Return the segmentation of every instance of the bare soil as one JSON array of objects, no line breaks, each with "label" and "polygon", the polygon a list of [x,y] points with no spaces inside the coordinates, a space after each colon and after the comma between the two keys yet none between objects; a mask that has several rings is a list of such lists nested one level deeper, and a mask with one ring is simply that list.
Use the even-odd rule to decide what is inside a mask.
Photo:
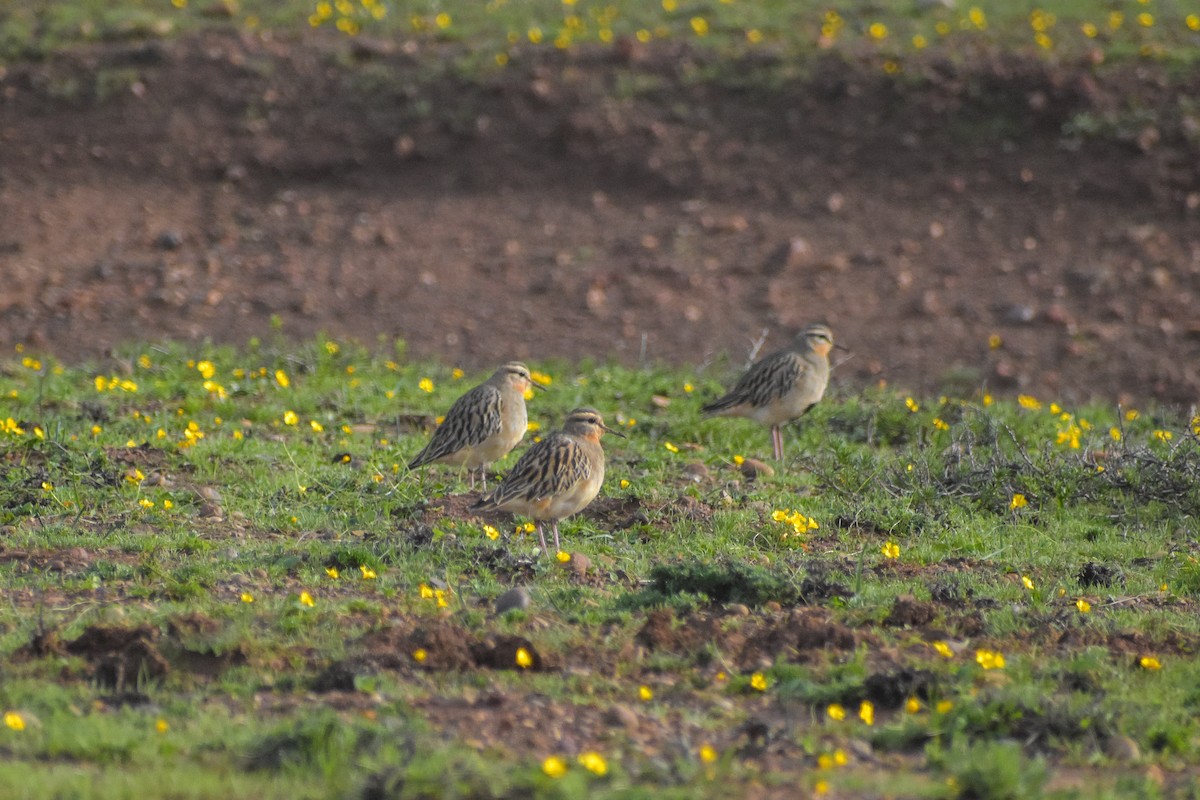
[{"label": "bare soil", "polygon": [[[1200,136],[1183,97],[1200,95],[1200,78],[1172,76],[1156,65],[1055,65],[980,52],[910,64],[899,78],[843,55],[794,66],[768,56],[732,65],[679,45],[526,53],[507,68],[468,77],[450,65],[451,45],[215,34],[164,42],[106,44],[0,70],[0,338],[71,360],[100,357],[124,342],[176,338],[236,343],[273,334],[272,317],[287,335],[407,341],[409,354],[480,369],[504,359],[586,358],[700,364],[727,352],[739,364],[764,330],[771,348],[808,320],[826,319],[855,355],[836,372],[837,392],[883,380],[914,391],[1023,391],[1071,402],[1092,398],[1190,405],[1200,396]],[[1099,135],[1075,135],[1082,119]]]}]

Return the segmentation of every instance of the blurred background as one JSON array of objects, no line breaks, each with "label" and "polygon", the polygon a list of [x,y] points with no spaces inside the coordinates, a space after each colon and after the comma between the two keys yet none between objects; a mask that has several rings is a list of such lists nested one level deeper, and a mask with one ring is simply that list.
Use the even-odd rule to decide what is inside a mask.
[{"label": "blurred background", "polygon": [[242,343],[253,336],[330,334],[474,369],[512,358],[706,364],[742,364],[758,346],[773,350],[809,321],[827,321],[853,355],[835,371],[834,390],[885,383],[924,394],[1026,393],[1071,402],[1098,399],[1190,406],[1200,399],[1200,21],[1196,8],[1168,0],[1070,0],[1045,8],[1026,2],[912,2],[492,0],[488,2],[225,2],[111,0],[3,4],[0,14],[0,344],[70,360],[99,359],[124,342],[175,339]]}]

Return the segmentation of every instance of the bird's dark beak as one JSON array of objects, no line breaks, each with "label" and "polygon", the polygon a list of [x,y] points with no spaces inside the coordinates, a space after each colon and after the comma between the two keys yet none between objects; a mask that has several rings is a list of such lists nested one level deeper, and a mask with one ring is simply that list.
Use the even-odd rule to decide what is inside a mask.
[{"label": "bird's dark beak", "polygon": [[612,434],[621,438],[627,438],[624,433],[614,429],[610,428],[606,425],[601,424],[600,427],[606,432]]},{"label": "bird's dark beak", "polygon": [[842,351],[846,352],[850,352],[849,348],[839,343],[832,344],[833,349]]},{"label": "bird's dark beak", "polygon": [[534,388],[544,391],[549,389],[548,385],[538,382],[531,377],[527,380],[529,380],[530,385]]}]

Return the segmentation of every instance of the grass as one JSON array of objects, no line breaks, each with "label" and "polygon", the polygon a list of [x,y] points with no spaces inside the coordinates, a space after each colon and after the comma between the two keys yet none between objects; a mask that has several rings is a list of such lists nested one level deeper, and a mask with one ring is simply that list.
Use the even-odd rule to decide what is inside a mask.
[{"label": "grass", "polygon": [[[747,480],[737,463],[767,453],[768,432],[746,421],[701,419],[698,409],[731,375],[605,365],[536,364],[553,386],[530,402],[532,420],[549,430],[579,403],[597,406],[628,439],[606,439],[610,472],[594,511],[564,523],[564,548],[589,562],[581,573],[542,557],[517,520],[493,519],[495,541],[464,508],[464,484],[451,469],[405,470],[435,416],[478,378],[454,369],[322,339],[188,350],[175,344],[126,349],[107,364],[71,368],[21,352],[3,363],[0,501],[0,647],[9,662],[0,685],[2,786],[30,797],[137,797],[172,785],[171,797],[405,797],[446,790],[473,796],[612,794],[701,796],[756,781],[865,793],[902,785],[911,796],[1029,796],[1068,772],[1089,772],[1099,792],[1145,791],[1137,767],[1111,755],[1113,740],[1132,741],[1137,761],[1173,771],[1196,764],[1200,571],[1193,546],[1200,503],[1200,424],[1163,409],[1060,408],[1050,399],[910,398],[886,389],[853,394],[843,387],[786,435],[789,456],[773,477]],[[529,587],[531,609],[493,616],[490,601],[515,584]],[[517,646],[537,655],[531,672],[515,665]],[[786,758],[767,758],[752,725]]]},{"label": "grass", "polygon": [[240,0],[207,3],[173,0],[171,4],[147,0],[51,2],[34,0],[0,8],[0,59],[50,53],[65,45],[85,41],[139,38],[221,27],[276,31],[327,28],[348,36],[369,35],[462,44],[463,63],[501,67],[524,48],[572,49],[617,41],[688,41],[727,55],[763,51],[791,58],[809,56],[821,49],[876,56],[889,72],[901,71],[904,59],[928,49],[970,59],[982,46],[1069,60],[1098,57],[1119,60],[1139,58],[1194,64],[1200,33],[1200,15],[1183,0],[1109,3],[1105,0],[1074,0],[1050,4],[990,0],[954,7],[914,0],[834,4],[804,0],[730,0],[639,2],[632,0],[491,0],[487,2],[456,2],[361,0],[335,2]]}]

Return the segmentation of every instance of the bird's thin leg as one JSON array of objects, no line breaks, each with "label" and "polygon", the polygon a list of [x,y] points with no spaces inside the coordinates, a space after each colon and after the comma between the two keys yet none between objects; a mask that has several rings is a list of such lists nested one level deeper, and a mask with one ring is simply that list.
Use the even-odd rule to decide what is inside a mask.
[{"label": "bird's thin leg", "polygon": [[554,536],[555,548],[555,552],[556,554],[561,551],[560,544],[558,525],[558,521],[556,519],[552,524],[552,528]]},{"label": "bird's thin leg", "polygon": [[541,547],[543,553],[547,552],[547,547],[541,523],[540,522],[536,524],[536,529],[538,534]]},{"label": "bird's thin leg", "polygon": [[480,468],[480,477],[482,488],[482,492],[486,493],[487,489],[487,476],[486,472],[487,468],[485,466]]},{"label": "bird's thin leg", "polygon": [[778,425],[771,428],[773,446],[775,459],[781,461],[783,458],[783,450],[782,433]]}]

